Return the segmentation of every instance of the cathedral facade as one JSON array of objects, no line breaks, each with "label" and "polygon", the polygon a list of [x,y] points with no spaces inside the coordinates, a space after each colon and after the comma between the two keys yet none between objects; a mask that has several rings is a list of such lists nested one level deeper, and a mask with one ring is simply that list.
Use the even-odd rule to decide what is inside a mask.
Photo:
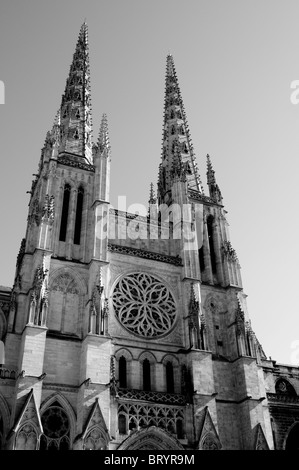
[{"label": "cathedral facade", "polygon": [[158,173],[157,195],[151,186],[147,217],[109,208],[110,164],[111,155],[107,117],[103,115],[97,143],[91,141],[92,124],[87,26],[85,22],[81,28],[61,104],[52,129],[47,134],[36,175],[31,187],[27,228],[17,259],[13,288],[0,287],[0,448],[7,450],[204,450],[299,449],[299,367],[278,364],[266,356],[252,328],[247,310],[238,257],[230,241],[227,218],[211,159],[207,155],[207,182],[209,194],[204,193],[194,154],[173,57],[167,55],[162,158]]}]

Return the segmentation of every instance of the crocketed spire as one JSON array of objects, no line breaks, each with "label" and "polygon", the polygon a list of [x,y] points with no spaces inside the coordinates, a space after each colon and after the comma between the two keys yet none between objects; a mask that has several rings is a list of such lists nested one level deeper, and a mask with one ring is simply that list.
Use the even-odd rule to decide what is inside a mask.
[{"label": "crocketed spire", "polygon": [[91,137],[92,129],[91,108],[90,85],[90,78],[87,25],[85,21],[81,27],[75,51],[66,84],[60,108],[60,142],[59,153],[65,153],[84,158],[88,163],[92,163],[92,150]]},{"label": "crocketed spire", "polygon": [[160,166],[159,175],[158,187],[160,199],[163,199],[165,193],[172,189],[173,176],[178,176],[177,173],[178,164],[183,169],[189,189],[191,189],[202,192],[201,183],[196,163],[185,111],[172,55],[168,54],[167,58],[166,73],[166,81],[164,111],[164,124],[162,144],[162,162]]}]

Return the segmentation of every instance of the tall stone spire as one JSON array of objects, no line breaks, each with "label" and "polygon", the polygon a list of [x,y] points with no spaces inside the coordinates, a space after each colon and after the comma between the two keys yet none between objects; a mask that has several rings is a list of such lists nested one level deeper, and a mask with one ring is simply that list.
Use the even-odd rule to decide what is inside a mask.
[{"label": "tall stone spire", "polygon": [[[159,173],[158,187],[159,191],[159,199],[164,201],[164,196],[171,190],[173,179],[174,169],[177,165],[178,161],[181,161],[189,188],[197,191],[202,192],[200,178],[199,176],[186,116],[175,69],[173,57],[169,54],[167,57],[165,98],[164,109],[164,123],[162,143],[162,162],[160,166]],[[180,154],[178,159],[178,153]]]},{"label": "tall stone spire", "polygon": [[90,78],[87,25],[85,21],[81,27],[76,47],[62,99],[60,110],[60,139],[59,154],[63,153],[69,156],[80,157],[84,158],[87,163],[92,163],[92,151],[91,136],[92,130],[91,109],[90,86]]},{"label": "tall stone spire", "polygon": [[216,182],[215,174],[209,154],[207,154],[207,185],[208,183],[210,197],[216,202],[222,204],[222,195],[218,185]]}]

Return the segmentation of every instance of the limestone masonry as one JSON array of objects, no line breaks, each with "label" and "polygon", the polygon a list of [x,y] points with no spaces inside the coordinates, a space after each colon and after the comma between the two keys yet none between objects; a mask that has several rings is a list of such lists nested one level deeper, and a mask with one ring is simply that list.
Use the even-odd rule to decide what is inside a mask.
[{"label": "limestone masonry", "polygon": [[151,185],[148,217],[111,209],[109,205],[110,163],[111,154],[107,117],[103,115],[97,143],[91,141],[91,102],[87,26],[85,22],[81,28],[61,104],[51,131],[47,133],[36,176],[32,184],[26,233],[18,255],[13,288],[0,287],[0,449],[109,450],[299,449],[299,367],[278,364],[267,357],[254,333],[248,314],[238,258],[230,241],[227,218],[211,159],[207,155],[207,183],[210,194],[205,196],[196,162],[172,55],[167,55],[162,158],[159,169],[157,193]]}]

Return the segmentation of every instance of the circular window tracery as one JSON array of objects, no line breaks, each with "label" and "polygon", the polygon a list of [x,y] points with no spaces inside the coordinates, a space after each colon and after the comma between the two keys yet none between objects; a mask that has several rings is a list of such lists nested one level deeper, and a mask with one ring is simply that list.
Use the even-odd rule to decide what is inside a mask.
[{"label": "circular window tracery", "polygon": [[151,338],[157,337],[165,334],[171,329],[174,323],[176,315],[176,307],[174,298],[168,288],[159,280],[153,276],[146,273],[134,273],[121,278],[116,285],[112,297],[113,305],[117,319],[127,330],[142,337]]},{"label": "circular window tracery", "polygon": [[47,409],[44,413],[42,417],[42,422],[45,435],[50,438],[59,438],[67,434],[69,430],[69,423],[68,418],[62,408],[53,406]]}]

